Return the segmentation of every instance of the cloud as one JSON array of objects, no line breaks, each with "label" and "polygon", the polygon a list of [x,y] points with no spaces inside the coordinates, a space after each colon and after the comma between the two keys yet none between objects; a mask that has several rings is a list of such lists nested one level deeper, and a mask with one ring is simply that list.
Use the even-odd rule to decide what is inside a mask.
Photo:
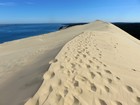
[{"label": "cloud", "polygon": [[14,2],[0,2],[0,6],[15,6],[17,4]]}]

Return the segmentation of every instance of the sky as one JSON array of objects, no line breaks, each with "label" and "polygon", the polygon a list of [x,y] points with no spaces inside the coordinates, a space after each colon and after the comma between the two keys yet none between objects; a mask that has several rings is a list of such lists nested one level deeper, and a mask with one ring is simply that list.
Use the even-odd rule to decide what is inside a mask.
[{"label": "sky", "polygon": [[95,20],[103,20],[109,22],[140,22],[140,0],[0,0],[0,23],[64,23],[87,22],[91,22]]}]

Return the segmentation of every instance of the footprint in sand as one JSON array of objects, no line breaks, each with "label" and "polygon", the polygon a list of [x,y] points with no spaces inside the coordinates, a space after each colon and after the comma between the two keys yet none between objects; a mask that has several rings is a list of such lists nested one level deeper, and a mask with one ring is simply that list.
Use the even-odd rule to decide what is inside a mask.
[{"label": "footprint in sand", "polygon": [[120,80],[120,78],[118,77],[115,78],[118,80]]},{"label": "footprint in sand", "polygon": [[83,54],[83,57],[86,58],[86,56],[87,55]]},{"label": "footprint in sand", "polygon": [[89,62],[89,63],[93,63],[90,59]]},{"label": "footprint in sand", "polygon": [[85,49],[88,49],[88,47],[85,47]]},{"label": "footprint in sand", "polygon": [[46,80],[51,79],[55,76],[55,73],[53,72],[49,72],[45,75],[44,76],[45,81]]},{"label": "footprint in sand", "polygon": [[106,73],[111,74],[112,74],[109,70],[105,70]]},{"label": "footprint in sand", "polygon": [[65,60],[66,59],[69,57],[65,56]]},{"label": "footprint in sand", "polygon": [[114,102],[117,104],[115,105],[124,105],[120,102],[118,101]]},{"label": "footprint in sand", "polygon": [[88,69],[92,67],[91,66],[87,64],[86,66]]},{"label": "footprint in sand", "polygon": [[100,105],[107,105],[107,104],[104,100],[100,99],[99,100]]},{"label": "footprint in sand", "polygon": [[49,92],[51,93],[53,90],[52,86],[49,87]]},{"label": "footprint in sand", "polygon": [[104,87],[106,91],[106,92],[110,92],[110,89],[106,86],[104,86]]},{"label": "footprint in sand", "polygon": [[102,74],[99,72],[96,73],[101,77],[102,77]]},{"label": "footprint in sand", "polygon": [[129,86],[126,86],[126,88],[128,91],[133,93],[133,88]]},{"label": "footprint in sand", "polygon": [[56,94],[56,101],[59,102],[60,102],[60,101],[62,97],[60,94]]},{"label": "footprint in sand", "polygon": [[55,73],[53,72],[49,75],[51,75],[50,78],[51,80],[55,75]]},{"label": "footprint in sand", "polygon": [[64,98],[68,93],[68,89],[69,88],[65,87],[64,92]]},{"label": "footprint in sand", "polygon": [[97,51],[101,51],[97,48],[96,49]]},{"label": "footprint in sand", "polygon": [[75,64],[73,63],[71,63],[71,67],[74,68],[75,68]]},{"label": "footprint in sand", "polygon": [[59,87],[62,83],[61,78],[58,82]]},{"label": "footprint in sand", "polygon": [[95,92],[96,92],[97,89],[95,84],[93,83],[89,84],[91,85],[91,90]]},{"label": "footprint in sand", "polygon": [[100,69],[100,66],[96,66],[97,69]]},{"label": "footprint in sand", "polygon": [[105,64],[102,65],[105,67],[107,67],[107,65]]},{"label": "footprint in sand", "polygon": [[90,55],[89,51],[85,52],[90,56]]},{"label": "footprint in sand", "polygon": [[80,54],[82,52],[80,51],[76,51]]},{"label": "footprint in sand", "polygon": [[58,62],[58,60],[56,59],[54,59],[53,62],[54,63]]},{"label": "footprint in sand", "polygon": [[110,83],[112,83],[112,79],[108,78],[107,79],[108,83],[112,84]]},{"label": "footprint in sand", "polygon": [[55,63],[59,61],[56,59],[54,59],[50,61],[49,64]]},{"label": "footprint in sand", "polygon": [[63,69],[65,67],[61,65],[60,64],[60,69]]},{"label": "footprint in sand", "polygon": [[114,48],[118,48],[115,46],[114,44]]},{"label": "footprint in sand", "polygon": [[80,86],[79,85],[79,82],[77,81],[75,81],[73,85],[76,87]]},{"label": "footprint in sand", "polygon": [[139,104],[140,102],[140,97],[138,96],[137,95],[136,99]]},{"label": "footprint in sand", "polygon": [[137,70],[133,69],[131,70],[135,71]]},{"label": "footprint in sand", "polygon": [[99,58],[103,57],[101,56],[103,55],[99,53]]},{"label": "footprint in sand", "polygon": [[90,72],[91,78],[94,79],[96,75],[92,72]]},{"label": "footprint in sand", "polygon": [[79,100],[75,97],[73,95],[74,100],[72,105],[80,105],[80,104]]}]

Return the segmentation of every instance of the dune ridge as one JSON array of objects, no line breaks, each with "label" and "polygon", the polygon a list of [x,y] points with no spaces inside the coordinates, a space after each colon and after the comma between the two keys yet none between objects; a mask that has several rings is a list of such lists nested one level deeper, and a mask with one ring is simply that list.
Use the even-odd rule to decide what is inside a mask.
[{"label": "dune ridge", "polygon": [[13,41],[0,44],[0,94],[0,105],[23,105],[28,99],[34,95],[42,83],[43,79],[42,78],[44,73],[48,70],[49,66],[49,61],[55,58],[55,57],[65,44],[69,41],[83,32],[87,30],[97,30],[101,31],[105,30],[109,30],[108,25],[110,23],[106,23],[102,21],[96,21],[94,22],[89,24],[76,26],[71,27],[67,29],[42,35],[31,37]]},{"label": "dune ridge", "polygon": [[140,83],[139,85],[140,77],[139,79],[140,73],[140,61],[139,63],[140,55],[140,44],[139,40],[138,40],[122,30],[113,25],[112,24],[100,21],[96,21],[96,22],[85,25],[79,28],[83,31],[80,34],[66,44],[54,59],[50,61],[51,66],[47,72],[43,76],[44,80],[41,86],[35,95],[26,102],[25,105],[140,105]]},{"label": "dune ridge", "polygon": [[[22,39],[9,42],[6,42],[2,44],[0,44],[0,94],[0,105],[23,105],[28,99],[34,95],[42,83],[42,79],[43,75],[49,67],[49,61],[53,59],[58,53],[65,44],[66,43],[76,36],[83,32],[83,30],[87,30],[87,26],[76,26],[68,29],[63,30],[37,36]],[[95,22],[94,24],[98,23],[99,22]],[[98,25],[99,27],[102,25]]]}]

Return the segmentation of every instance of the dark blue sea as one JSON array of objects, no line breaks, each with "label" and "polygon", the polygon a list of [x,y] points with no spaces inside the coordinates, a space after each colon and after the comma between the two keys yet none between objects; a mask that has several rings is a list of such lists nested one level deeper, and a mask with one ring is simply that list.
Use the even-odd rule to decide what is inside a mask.
[{"label": "dark blue sea", "polygon": [[25,38],[33,36],[35,36],[47,33],[53,32],[58,30],[62,25],[63,24],[1,24],[0,27],[0,43],[6,42],[19,39]]}]

